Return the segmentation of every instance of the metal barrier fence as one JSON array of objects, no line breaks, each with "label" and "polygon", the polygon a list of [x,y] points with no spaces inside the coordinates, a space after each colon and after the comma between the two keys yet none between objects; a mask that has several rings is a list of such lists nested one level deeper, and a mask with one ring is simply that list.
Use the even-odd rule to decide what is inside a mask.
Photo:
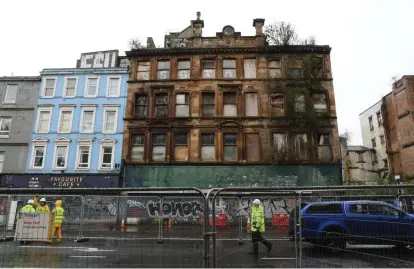
[{"label": "metal barrier fence", "polygon": [[[208,268],[247,267],[414,267],[414,258],[411,246],[414,242],[414,216],[400,212],[414,213],[414,195],[410,195],[414,186],[394,186],[349,186],[302,188],[239,188],[211,189],[204,193],[192,188],[117,189],[117,194],[99,194],[96,190],[82,191],[76,195],[74,191],[60,195],[47,194],[43,195],[52,211],[56,199],[62,199],[66,217],[62,227],[63,242],[59,245],[42,246],[42,242],[20,244],[10,240],[14,239],[19,210],[34,196],[33,190],[23,190],[20,195],[17,190],[0,189],[0,228],[4,242],[0,243],[1,263],[2,267],[200,267]],[[273,245],[269,257],[266,247],[260,244],[258,256],[247,254],[252,251],[251,215],[252,201],[257,198],[261,200],[265,215],[265,231],[261,234]]]}]

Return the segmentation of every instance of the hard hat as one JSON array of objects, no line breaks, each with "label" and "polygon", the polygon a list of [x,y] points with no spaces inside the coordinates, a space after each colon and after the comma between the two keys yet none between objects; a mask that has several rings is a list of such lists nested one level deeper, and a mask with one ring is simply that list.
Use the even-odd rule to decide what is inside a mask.
[{"label": "hard hat", "polygon": [[46,199],[44,198],[42,198],[41,197],[40,202],[46,202]]},{"label": "hard hat", "polygon": [[259,199],[255,199],[253,202],[253,204],[259,205],[261,203]]},{"label": "hard hat", "polygon": [[28,204],[33,204],[34,202],[33,198],[32,200],[31,198],[29,201],[28,199]]}]

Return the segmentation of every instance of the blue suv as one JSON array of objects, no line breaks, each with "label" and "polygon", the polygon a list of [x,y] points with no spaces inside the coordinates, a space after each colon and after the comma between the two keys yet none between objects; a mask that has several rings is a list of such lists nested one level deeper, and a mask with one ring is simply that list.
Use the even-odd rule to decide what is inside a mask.
[{"label": "blue suv", "polygon": [[301,227],[302,239],[318,246],[328,246],[337,249],[344,249],[347,243],[396,245],[397,247],[402,249],[414,242],[414,215],[409,214],[390,204],[378,201],[343,201],[339,202],[323,202],[311,203],[305,206],[301,211]]}]

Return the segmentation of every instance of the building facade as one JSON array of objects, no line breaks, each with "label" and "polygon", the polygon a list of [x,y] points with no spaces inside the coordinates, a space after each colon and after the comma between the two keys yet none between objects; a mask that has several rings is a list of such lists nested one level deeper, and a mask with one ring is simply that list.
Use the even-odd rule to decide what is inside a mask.
[{"label": "building facade", "polygon": [[34,112],[37,102],[38,91],[40,83],[40,77],[0,77],[0,164],[0,173],[20,173],[24,172],[29,145],[31,130],[34,118]]},{"label": "building facade", "polygon": [[[380,178],[384,178],[389,175],[388,162],[387,149],[386,136],[383,122],[382,109],[383,104],[382,100],[381,100],[363,112],[359,114],[363,145],[366,148],[373,149],[373,160],[374,164],[373,169],[378,172]],[[360,180],[364,180],[362,177]]]},{"label": "building facade", "polygon": [[126,161],[125,186],[194,186],[202,188],[226,186],[334,185],[340,184],[340,152],[332,78],[329,46],[268,46],[262,30],[264,19],[254,19],[255,36],[243,36],[231,26],[227,25],[213,37],[202,37],[203,22],[199,14],[182,33],[173,33],[166,36],[165,48],[143,48],[126,52],[131,64],[131,71],[128,86],[128,96],[125,120],[123,157]]},{"label": "building facade", "polygon": [[414,109],[414,76],[404,76],[393,84],[392,92],[384,97],[383,100],[382,112],[384,116],[384,124],[386,135],[387,147],[387,151],[389,158],[389,162],[390,172],[395,176],[399,176],[405,182],[414,180],[414,116],[412,112]]},{"label": "building facade", "polygon": [[[77,68],[44,69],[41,73],[41,80],[37,107],[34,112],[35,116],[26,164],[26,173],[35,174],[28,179],[31,186],[76,187],[118,187],[122,151],[123,131],[123,120],[126,102],[126,94],[128,75],[128,67],[119,67],[118,51],[110,51],[117,53],[101,52],[83,54]],[[15,180],[9,180],[11,185],[16,187],[21,185],[15,174]]]}]

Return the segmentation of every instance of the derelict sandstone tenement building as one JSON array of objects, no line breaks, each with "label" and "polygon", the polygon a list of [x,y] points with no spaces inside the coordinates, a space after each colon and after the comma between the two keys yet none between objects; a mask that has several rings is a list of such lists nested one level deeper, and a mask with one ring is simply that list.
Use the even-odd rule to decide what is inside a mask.
[{"label": "derelict sandstone tenement building", "polygon": [[296,46],[268,46],[263,32],[264,19],[254,19],[255,36],[243,36],[231,26],[226,26],[213,37],[202,37],[204,23],[199,14],[184,31],[165,36],[165,48],[155,48],[150,38],[146,48],[127,51],[127,57],[131,60],[125,123],[123,157],[126,161],[125,186],[193,186],[203,188],[225,186],[331,185],[340,184],[340,153],[330,59],[330,47],[310,45]]}]

